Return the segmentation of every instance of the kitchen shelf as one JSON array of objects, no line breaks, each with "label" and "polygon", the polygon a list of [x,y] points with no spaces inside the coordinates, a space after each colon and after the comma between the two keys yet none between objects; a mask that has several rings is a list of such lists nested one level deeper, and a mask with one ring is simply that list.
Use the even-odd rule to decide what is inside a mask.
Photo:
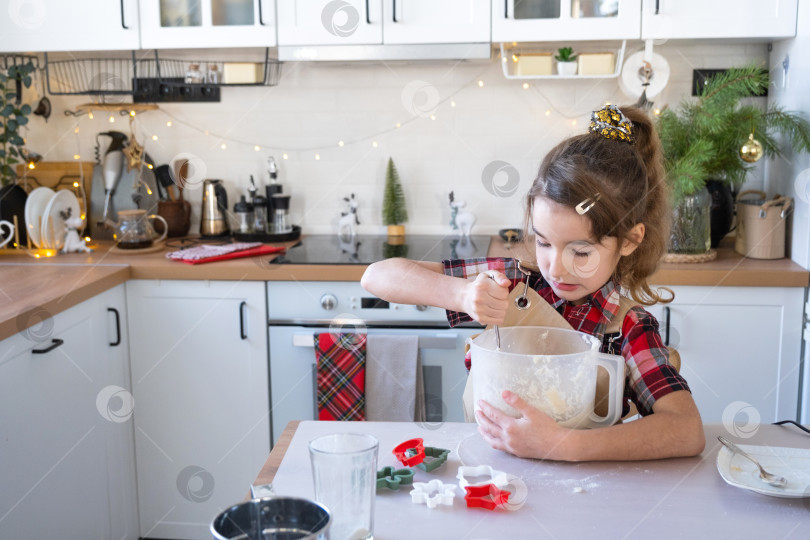
[{"label": "kitchen shelf", "polygon": [[[44,65],[47,89],[50,95],[75,95],[110,96],[107,103],[118,104],[114,96],[132,96],[151,90],[138,82],[147,79],[156,79],[162,84],[168,86],[196,86],[219,87],[244,86],[276,86],[280,80],[281,62],[269,57],[269,48],[265,48],[263,58],[255,61],[241,60],[237,62],[217,60],[179,59],[162,58],[156,49],[153,56],[136,58],[136,50],[125,56],[98,58],[72,58],[53,60],[44,52]],[[198,64],[203,71],[210,66],[217,65],[221,78],[224,74],[226,64],[251,64],[256,66],[256,82],[232,83],[221,82],[216,84],[204,81],[197,84],[189,84],[185,82],[185,74],[189,64]]]},{"label": "kitchen shelf", "polygon": [[[264,59],[252,61],[242,60],[236,62],[230,61],[203,59],[183,59],[161,58],[159,52],[155,50],[154,62],[157,69],[157,77],[160,83],[170,86],[214,86],[221,87],[244,86],[275,86],[279,84],[282,63],[275,59],[270,58],[269,48],[265,48]],[[236,64],[246,64],[255,68],[256,82],[224,82],[227,68]],[[184,78],[190,64],[198,64],[203,79],[198,83],[187,83]],[[216,66],[219,74],[220,82],[214,83],[205,80],[205,74],[212,66]]]},{"label": "kitchen shelf", "polygon": [[129,57],[89,58],[72,58],[56,60],[49,60],[48,53],[44,53],[45,74],[48,93],[52,95],[80,95],[117,96],[132,95],[138,92],[137,82],[138,78],[153,78],[157,76],[156,64],[149,58],[137,59],[134,50]]},{"label": "kitchen shelf", "polygon": [[621,73],[626,47],[626,40],[623,40],[620,46],[615,46],[600,44],[595,44],[591,46],[585,45],[589,42],[577,42],[576,54],[599,53],[611,52],[615,54],[615,64],[613,73],[600,75],[566,75],[552,74],[538,75],[520,74],[516,72],[518,60],[521,55],[534,54],[550,54],[552,58],[558,50],[547,43],[522,43],[512,46],[500,43],[501,62],[504,78],[525,80],[534,79],[598,79],[617,78]]}]

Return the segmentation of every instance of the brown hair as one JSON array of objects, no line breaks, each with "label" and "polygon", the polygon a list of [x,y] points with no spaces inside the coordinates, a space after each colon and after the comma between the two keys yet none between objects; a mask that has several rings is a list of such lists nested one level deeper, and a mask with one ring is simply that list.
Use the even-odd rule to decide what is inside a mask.
[{"label": "brown hair", "polygon": [[644,305],[671,302],[672,295],[665,299],[647,283],[647,279],[655,270],[666,249],[669,232],[670,211],[660,142],[649,115],[638,107],[622,106],[620,111],[631,121],[634,144],[618,140],[611,140],[597,133],[588,133],[572,137],[560,143],[547,154],[528,193],[526,209],[527,229],[531,227],[531,214],[534,198],[542,197],[573,209],[579,204],[599,193],[598,201],[584,214],[590,221],[594,238],[601,242],[605,237],[615,237],[621,241],[628,238],[629,231],[639,222],[645,225],[645,238],[630,255],[621,257],[612,277],[628,290],[634,301]]}]

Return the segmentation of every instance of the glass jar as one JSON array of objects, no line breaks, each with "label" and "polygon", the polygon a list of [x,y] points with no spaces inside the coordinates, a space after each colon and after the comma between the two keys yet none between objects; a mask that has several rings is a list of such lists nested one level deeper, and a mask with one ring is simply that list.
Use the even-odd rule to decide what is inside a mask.
[{"label": "glass jar", "polygon": [[668,249],[669,253],[686,254],[699,254],[708,252],[711,247],[710,225],[711,207],[712,197],[706,188],[703,188],[693,194],[684,196],[678,201],[674,202],[672,210],[672,221]]},{"label": "glass jar", "polygon": [[220,73],[218,69],[218,65],[214,64],[209,64],[206,74],[206,83],[211,84],[220,84]]},{"label": "glass jar", "polygon": [[190,64],[185,74],[185,84],[199,84],[203,82],[203,78],[199,68],[199,64]]}]

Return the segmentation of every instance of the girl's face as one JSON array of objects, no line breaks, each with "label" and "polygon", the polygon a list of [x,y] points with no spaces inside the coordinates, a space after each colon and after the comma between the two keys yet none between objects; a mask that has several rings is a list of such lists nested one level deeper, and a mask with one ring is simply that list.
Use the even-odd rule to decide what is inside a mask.
[{"label": "girl's face", "polygon": [[[542,274],[557,296],[572,303],[582,303],[586,297],[601,288],[611,277],[621,256],[630,255],[637,245],[627,240],[619,250],[617,237],[607,237],[600,243],[592,237],[591,224],[586,215],[580,215],[573,209],[559,204],[543,197],[536,197],[533,202],[532,228],[536,236],[536,253],[537,263]],[[639,242],[643,237],[643,225],[636,225],[641,228]]]}]

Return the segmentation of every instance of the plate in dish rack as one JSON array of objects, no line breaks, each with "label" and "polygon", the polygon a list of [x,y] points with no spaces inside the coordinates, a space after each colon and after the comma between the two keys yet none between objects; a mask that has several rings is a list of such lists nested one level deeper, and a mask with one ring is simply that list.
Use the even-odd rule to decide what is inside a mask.
[{"label": "plate in dish rack", "polygon": [[787,498],[805,498],[810,497],[810,449],[745,445],[737,445],[743,450],[759,461],[765,470],[776,475],[784,476],[788,482],[784,488],[778,488],[767,484],[759,478],[759,471],[755,464],[749,460],[725,447],[721,448],[717,456],[717,468],[724,480],[731,485],[766,495]]}]

